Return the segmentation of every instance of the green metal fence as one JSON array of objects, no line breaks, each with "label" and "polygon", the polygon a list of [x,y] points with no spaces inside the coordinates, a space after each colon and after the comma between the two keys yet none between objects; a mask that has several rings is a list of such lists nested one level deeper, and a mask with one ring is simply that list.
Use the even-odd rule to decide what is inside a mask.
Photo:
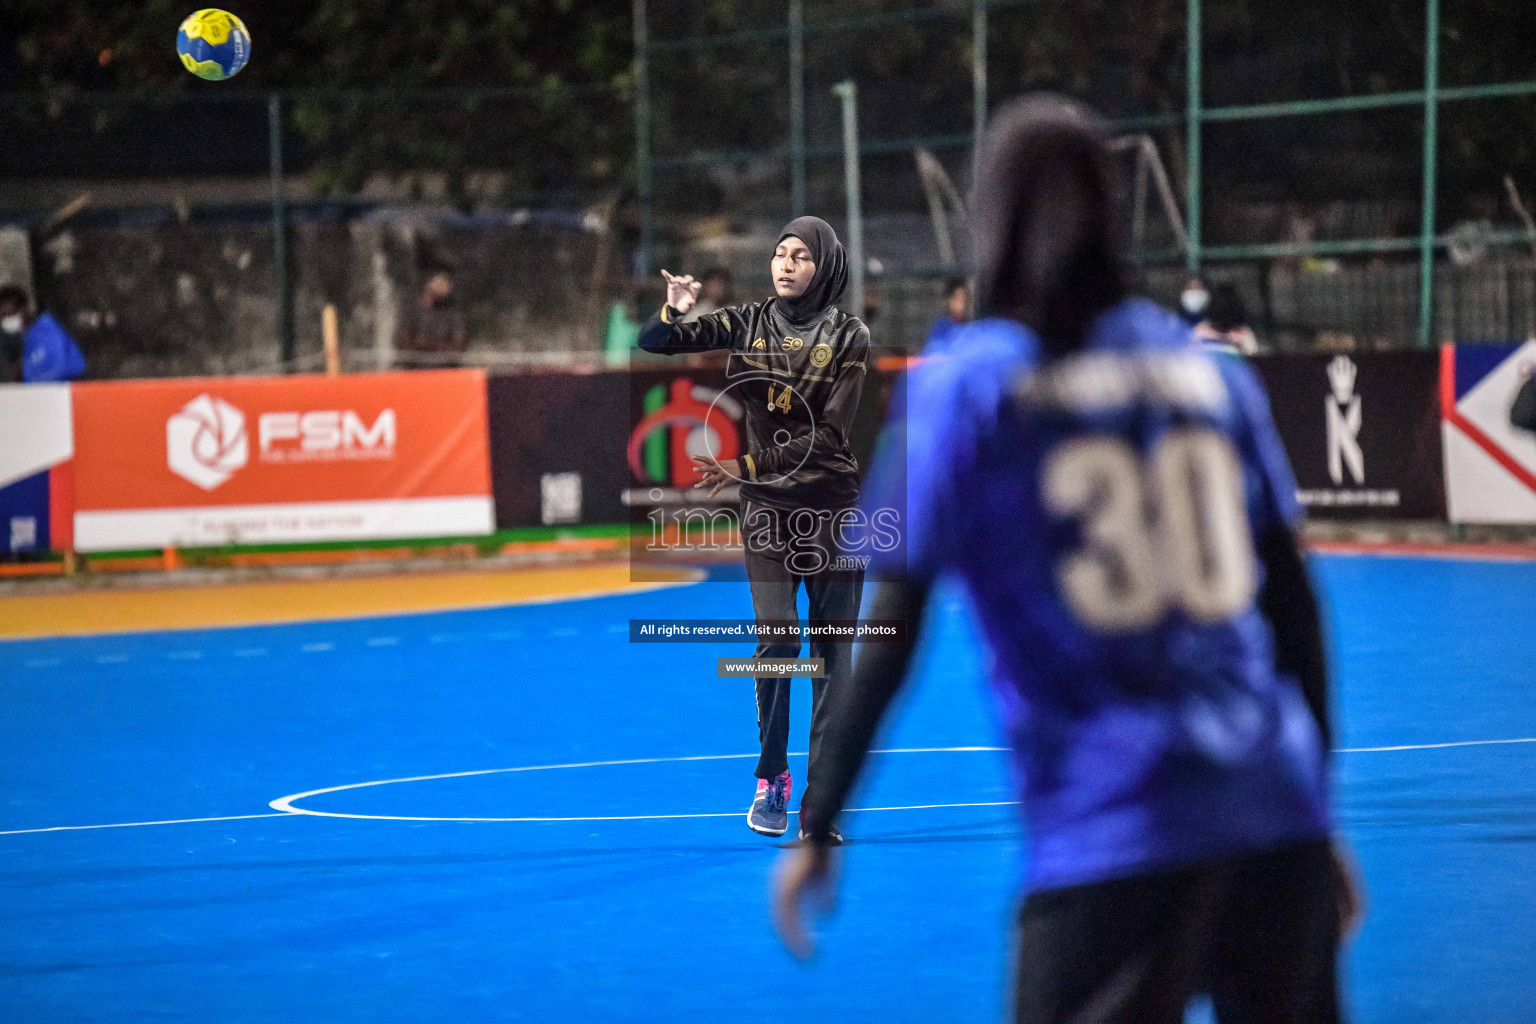
[{"label": "green metal fence", "polygon": [[[1423,347],[1432,343],[1435,324],[1435,254],[1453,240],[1436,232],[1435,194],[1439,178],[1438,125],[1442,104],[1536,95],[1536,81],[1516,81],[1442,89],[1439,78],[1440,0],[1426,0],[1424,81],[1421,89],[1312,100],[1232,106],[1204,106],[1202,91],[1202,17],[1205,0],[1188,0],[1184,112],[1121,118],[1115,127],[1128,132],[1182,125],[1185,136],[1185,244],[1182,252],[1139,252],[1142,263],[1179,263],[1192,273],[1209,263],[1417,252],[1420,268],[1416,341]],[[788,162],[791,184],[788,214],[804,212],[807,160],[833,156],[835,152],[806,145],[804,41],[819,36],[855,33],[915,22],[956,24],[970,19],[972,104],[970,132],[862,139],[858,151],[866,158],[923,147],[934,149],[975,148],[984,126],[988,104],[988,12],[1031,6],[1052,0],[981,0],[806,22],[803,0],[789,0],[784,24],[710,35],[653,39],[648,26],[649,0],[632,0],[635,38],[634,101],[637,182],[640,205],[640,270],[649,270],[655,243],[655,192],[657,176],[701,166],[778,160]],[[1202,229],[1203,139],[1205,127],[1222,123],[1310,117],[1392,108],[1415,108],[1423,111],[1422,204],[1419,235],[1233,245],[1205,245]],[[658,55],[783,42],[788,73],[788,139],[771,149],[700,151],[658,159],[652,152],[651,62]],[[1494,231],[1484,241],[1499,244],[1529,241],[1526,231]]]},{"label": "green metal fence", "polygon": [[[502,193],[486,206],[555,205],[604,208],[616,238],[630,227],[620,196],[637,194],[638,270],[647,275],[659,249],[658,222],[705,170],[770,167],[777,176],[750,197],[774,217],[827,208],[833,180],[841,193],[843,155],[829,86],[847,76],[858,84],[866,223],[889,218],[897,199],[917,208],[911,153],[918,146],[944,155],[957,181],[966,174],[995,94],[1029,85],[1017,68],[1017,43],[1041,10],[1073,11],[1071,0],[926,0],[927,6],[888,8],[882,0],[861,0],[862,12],[844,0],[785,0],[784,5],[739,6],[738,16],[757,20],[726,31],[694,34],[699,4],[634,0],[634,75],[629,83],[554,88],[390,89],[255,92],[224,87],[138,94],[0,95],[0,205],[12,206],[9,181],[47,173],[26,138],[53,146],[62,177],[79,154],[111,158],[99,177],[122,179],[221,174],[206,159],[237,154],[247,189],[239,200],[270,222],[275,326],[285,360],[294,356],[292,256],[302,245],[290,223],[297,204],[330,188],[341,201],[356,184],[359,161],[399,172],[492,168],[522,183],[517,198]],[[1536,80],[1441,86],[1440,0],[1424,0],[1422,88],[1412,61],[1377,91],[1323,99],[1207,106],[1206,96],[1223,92],[1223,54],[1204,51],[1201,19],[1231,10],[1209,0],[1190,0],[1163,28],[1185,51],[1158,57],[1174,100],[1160,113],[1131,113],[1114,121],[1118,131],[1156,133],[1182,191],[1183,231],[1148,238],[1137,255],[1158,295],[1174,294],[1185,270],[1222,265],[1219,275],[1240,278],[1274,331],[1299,344],[1311,332],[1351,333],[1376,345],[1384,338],[1488,337],[1536,329],[1529,261],[1504,254],[1490,266],[1465,268],[1438,259],[1458,238],[1436,230],[1436,194],[1442,171],[1440,119],[1448,105],[1536,96]],[[1308,125],[1308,133],[1365,116],[1396,119],[1393,138],[1409,138],[1422,120],[1421,168],[1382,188],[1404,201],[1396,228],[1367,223],[1306,241],[1263,241],[1275,235],[1223,228],[1223,126]],[[920,330],[935,277],[955,267],[912,263],[903,270],[913,287],[887,278],[877,286],[889,310],[908,310]],[[910,58],[927,62],[898,80],[863,74],[856,58],[871,32],[903,40]],[[1334,282],[1301,280],[1286,263],[1353,257]],[[156,166],[135,164],[153,138],[185,144]],[[668,115],[712,122],[681,144]],[[1505,246],[1531,241],[1524,232],[1489,230],[1479,242]],[[722,109],[757,90],[762,103],[740,119]],[[1389,267],[1360,267],[1373,256],[1401,257]],[[1393,168],[1412,167],[1413,157],[1394,147]],[[903,92],[942,77],[943,83],[920,96]],[[295,172],[307,172],[310,187],[296,192]],[[924,215],[915,213],[911,235],[927,230]],[[1416,289],[1403,277],[1417,256]],[[1515,62],[1497,74],[1515,78],[1524,65]],[[683,108],[678,97],[689,89],[700,92]],[[711,90],[712,74],[733,88]]]}]

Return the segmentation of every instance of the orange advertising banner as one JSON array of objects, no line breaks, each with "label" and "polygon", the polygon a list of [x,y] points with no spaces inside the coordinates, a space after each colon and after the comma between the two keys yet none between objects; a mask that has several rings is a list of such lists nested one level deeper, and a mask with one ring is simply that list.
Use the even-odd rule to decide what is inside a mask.
[{"label": "orange advertising banner", "polygon": [[493,529],[484,374],[471,369],[352,375],[117,381],[74,385],[76,547],[83,551],[326,540],[485,534]]}]

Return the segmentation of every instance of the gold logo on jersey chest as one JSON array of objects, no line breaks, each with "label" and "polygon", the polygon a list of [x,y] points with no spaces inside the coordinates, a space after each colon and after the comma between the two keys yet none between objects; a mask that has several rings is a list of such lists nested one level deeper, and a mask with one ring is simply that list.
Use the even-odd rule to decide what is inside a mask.
[{"label": "gold logo on jersey chest", "polygon": [[758,338],[753,342],[752,349],[755,350],[765,350],[766,346],[765,338]]},{"label": "gold logo on jersey chest", "polygon": [[833,355],[833,348],[824,341],[814,346],[810,353],[809,360],[812,365],[818,368],[824,367],[831,362]]},{"label": "gold logo on jersey chest", "polygon": [[796,337],[785,337],[781,343],[784,350],[792,352],[799,351],[804,345],[803,339]]}]

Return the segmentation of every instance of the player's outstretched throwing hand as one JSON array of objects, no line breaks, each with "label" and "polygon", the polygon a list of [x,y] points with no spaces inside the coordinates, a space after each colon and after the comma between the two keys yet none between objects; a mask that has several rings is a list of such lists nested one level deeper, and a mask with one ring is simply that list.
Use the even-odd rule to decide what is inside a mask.
[{"label": "player's outstretched throwing hand", "polygon": [[702,283],[690,275],[674,276],[663,268],[661,272],[667,283],[667,305],[685,314],[694,304],[700,291]]}]

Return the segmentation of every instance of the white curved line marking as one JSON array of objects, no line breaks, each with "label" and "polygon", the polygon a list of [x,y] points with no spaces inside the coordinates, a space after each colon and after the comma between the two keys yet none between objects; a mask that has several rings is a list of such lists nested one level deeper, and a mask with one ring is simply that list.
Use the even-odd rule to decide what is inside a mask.
[{"label": "white curved line marking", "polygon": [[[624,759],[476,770],[370,781],[322,788],[278,798],[268,803],[274,810],[303,815],[352,818],[377,818],[384,820],[535,821],[624,820],[645,820],[658,818],[719,817],[739,813],[734,812],[596,817],[554,818],[454,818],[377,816],[324,812],[293,806],[293,802],[325,794],[393,784],[533,771],[644,764],[671,763],[757,758],[757,753]],[[963,746],[959,747],[886,749],[870,751],[878,754],[952,752],[1000,751],[1007,749],[998,747]],[[804,756],[804,752],[792,752],[789,756]]]},{"label": "white curved line marking", "polygon": [[[273,813],[75,826],[66,826],[0,831],[0,835],[10,835],[281,817],[294,815],[379,820],[478,822],[614,821],[730,817],[738,816],[740,811],[683,814],[588,817],[448,818],[345,814],[318,811],[290,806],[293,801],[328,793],[396,783],[526,771],[636,764],[756,758],[759,754],[745,754],[629,759],[469,771],[364,782],[313,790],[270,801]],[[1390,752],[1536,743],[1536,737],[1336,749],[1335,753]],[[1013,806],[1016,801],[995,801],[934,804],[845,809],[849,813],[971,807]],[[1009,748],[984,746],[959,746],[934,748],[896,748],[876,750],[870,753],[1001,752]],[[793,752],[791,756],[804,756],[804,752]]]},{"label": "white curved line marking", "polygon": [[0,835],[11,835],[65,831],[105,829],[218,821],[225,821],[280,817],[288,816],[281,813],[263,813],[258,814],[135,822],[78,826],[58,826],[41,828],[0,831]]},{"label": "white curved line marking", "polygon": [[[518,772],[607,766],[756,758],[758,753],[627,759],[467,771],[372,781],[323,788],[278,798],[268,804],[275,810],[304,815],[362,820],[481,822],[553,822],[658,820],[729,817],[740,812],[714,812],[640,815],[573,816],[461,817],[378,815],[320,811],[294,806],[294,802],[325,794],[392,784]],[[1536,737],[1526,738],[1451,742],[1447,743],[1340,749],[1337,753],[1387,752],[1507,744],[1536,743]],[[847,808],[848,812],[930,809],[954,807],[1009,806],[1017,801],[950,803],[877,808]],[[1001,752],[1005,747],[960,746],[931,748],[894,748],[875,750],[870,753]]]},{"label": "white curved line marking", "polygon": [[[316,811],[293,807],[292,814],[358,820],[437,822],[502,823],[604,822],[722,818],[735,818],[741,816],[742,811],[627,815],[559,816],[525,817],[460,817],[381,815]],[[998,801],[994,802],[966,802],[859,808],[845,808],[845,813],[951,808],[1014,806],[1017,801]],[[798,811],[787,812],[798,815]]]}]

